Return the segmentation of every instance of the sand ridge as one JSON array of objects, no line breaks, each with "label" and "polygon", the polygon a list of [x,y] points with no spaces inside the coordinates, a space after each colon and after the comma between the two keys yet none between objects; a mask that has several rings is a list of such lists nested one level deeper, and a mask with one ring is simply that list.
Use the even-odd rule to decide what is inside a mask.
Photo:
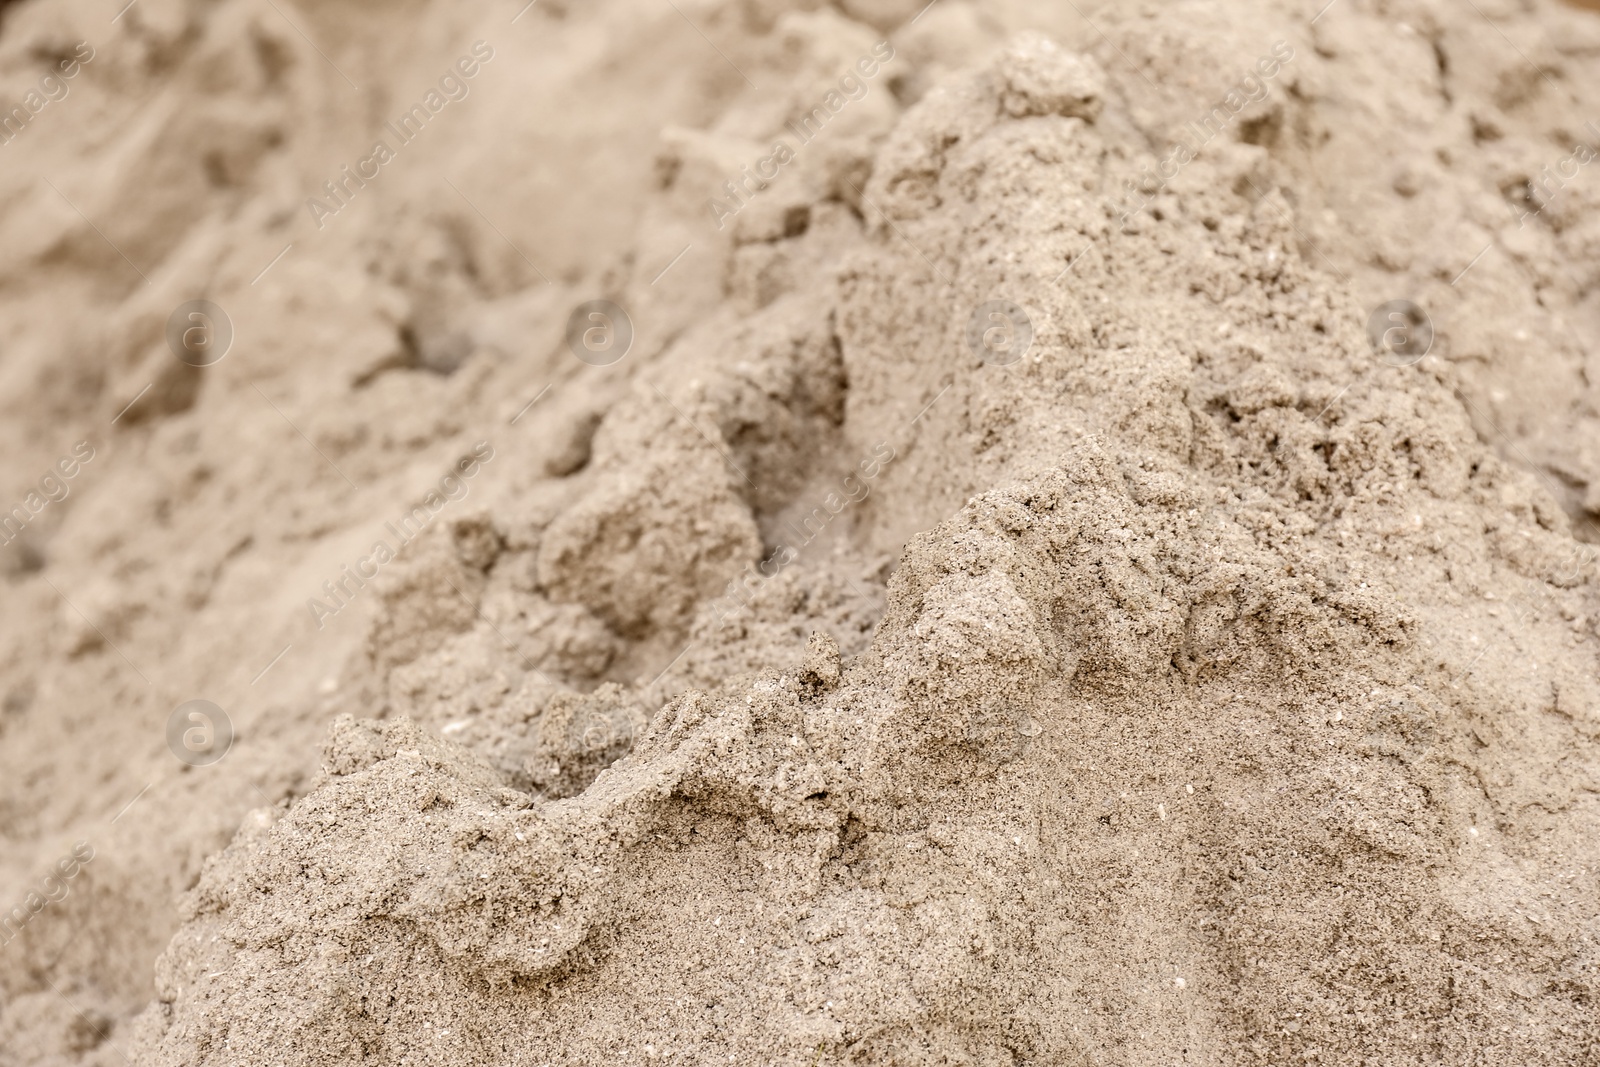
[{"label": "sand ridge", "polygon": [[[8,881],[22,888],[80,839],[96,861],[0,955],[0,1060],[31,1063],[1182,1062],[1581,1063],[1593,1058],[1597,641],[1593,518],[1589,171],[1540,185],[1541,166],[1578,155],[1600,30],[1590,12],[1551,4],[1461,16],[1438,5],[1176,5],[1082,13],[940,4],[712,5],[618,21],[638,7],[408,8],[404,41],[355,3],[283,12],[245,1],[196,10],[140,0],[74,88],[95,119],[29,161],[28,181],[104,151],[170,180],[97,186],[69,167],[53,208],[9,211],[11,290],[82,294],[114,328],[9,310],[17,356],[2,373],[20,471],[53,465],[61,420],[109,454],[7,550],[3,743]],[[304,209],[326,169],[475,39],[492,43],[497,63],[427,145],[316,228]],[[884,39],[894,58],[732,216],[706,206]],[[18,4],[0,27],[0,61],[20,72],[101,30],[79,7]],[[373,575],[359,568],[375,537],[485,440],[495,461]],[[214,367],[178,364],[159,340],[171,306],[200,294],[230,309],[236,344]],[[171,708],[200,696],[227,708],[235,747],[212,766],[175,765],[160,736]],[[570,321],[597,299],[627,317],[632,341],[612,364],[573,351]],[[1375,352],[1368,319],[1402,298],[1429,315],[1431,343]],[[1218,100],[1230,119],[1177,170],[1160,162]],[[94,77],[158,94],[119,139],[116,103]],[[307,611],[323,580],[347,586],[337,615]],[[193,141],[213,150],[187,171],[165,146]],[[1270,77],[1255,64],[1280,40],[1294,51]]]}]

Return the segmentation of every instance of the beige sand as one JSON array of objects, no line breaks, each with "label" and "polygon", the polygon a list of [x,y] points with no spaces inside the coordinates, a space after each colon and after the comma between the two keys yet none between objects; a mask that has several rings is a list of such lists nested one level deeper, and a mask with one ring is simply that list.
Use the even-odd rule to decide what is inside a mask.
[{"label": "beige sand", "polygon": [[[24,509],[0,555],[0,910],[0,1064],[1600,1064],[1600,663],[1600,385],[1600,16],[1582,4],[1263,1],[1132,6],[901,0],[406,4],[24,0],[0,21],[0,101],[45,101],[0,151],[2,507]],[[165,340],[173,309],[200,298],[223,309],[233,340],[220,362],[186,366]],[[168,720],[191,699],[222,707],[235,735],[220,762],[174,758]],[[1399,299],[1428,313],[1432,337],[1385,356],[1368,337],[1373,309]],[[571,314],[598,299],[624,308],[633,338],[615,362],[621,322]]]}]

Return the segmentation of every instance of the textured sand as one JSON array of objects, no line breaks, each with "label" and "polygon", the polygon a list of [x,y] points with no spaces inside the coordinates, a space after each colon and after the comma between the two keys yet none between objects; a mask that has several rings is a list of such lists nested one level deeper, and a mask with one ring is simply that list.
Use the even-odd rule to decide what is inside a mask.
[{"label": "textured sand", "polygon": [[[491,4],[27,3],[0,16],[0,101],[44,101],[0,151],[0,508],[22,508],[0,556],[0,1064],[1579,1064],[1600,1062],[1600,633],[1600,297],[1600,14],[1560,2],[1094,5],[922,3]],[[204,298],[224,311],[232,347],[204,368],[176,360],[166,337],[174,308]],[[219,762],[175,758],[168,723],[192,699],[222,707],[235,736]],[[1432,340],[1385,356],[1368,336],[1374,308],[1401,299],[1427,312]],[[416,104],[427,123],[405,140],[394,129]]]}]

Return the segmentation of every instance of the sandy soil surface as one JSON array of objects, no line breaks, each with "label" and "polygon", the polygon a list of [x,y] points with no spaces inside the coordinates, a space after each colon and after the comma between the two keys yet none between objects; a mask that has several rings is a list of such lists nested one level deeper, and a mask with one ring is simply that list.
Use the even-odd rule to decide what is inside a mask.
[{"label": "sandy soil surface", "polygon": [[926,0],[398,0],[22,0],[0,9],[0,774],[0,1064],[1600,1064],[1600,10],[1557,0],[1104,3]]}]

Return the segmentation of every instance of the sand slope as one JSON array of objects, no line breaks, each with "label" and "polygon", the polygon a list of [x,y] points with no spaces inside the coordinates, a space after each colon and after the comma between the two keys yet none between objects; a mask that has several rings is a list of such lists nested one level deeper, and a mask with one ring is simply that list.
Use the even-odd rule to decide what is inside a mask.
[{"label": "sand slope", "polygon": [[[70,87],[8,145],[3,383],[11,500],[85,440],[94,456],[4,552],[3,884],[19,903],[79,840],[94,854],[0,952],[3,1063],[1088,1062],[1582,1063],[1595,1059],[1597,680],[1591,170],[1600,17],[1572,7],[1452,9],[1193,4],[1088,13],[918,5],[476,8],[146,4],[125,12],[17,4],[0,27],[0,61],[16,90],[112,25]],[[335,214],[306,206],[417,100],[463,85]],[[201,295],[225,307],[237,340],[215,367],[184,367],[161,340],[170,308]],[[165,746],[171,708],[200,696],[227,708],[239,738],[220,764],[186,767]],[[580,363],[566,342],[571,309],[601,297],[627,309],[635,338],[616,364]],[[1426,308],[1435,334],[1425,357],[1381,359],[1366,334],[1372,308],[1402,297]]]}]

